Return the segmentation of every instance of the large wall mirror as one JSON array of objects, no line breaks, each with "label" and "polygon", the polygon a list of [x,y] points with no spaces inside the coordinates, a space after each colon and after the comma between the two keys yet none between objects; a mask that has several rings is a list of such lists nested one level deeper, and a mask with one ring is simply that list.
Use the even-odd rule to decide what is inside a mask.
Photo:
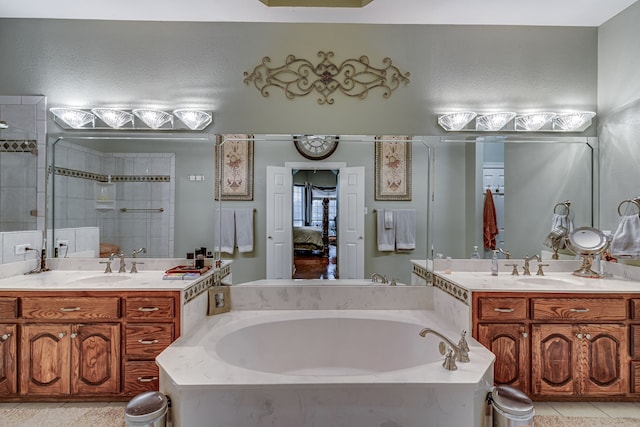
[{"label": "large wall mirror", "polygon": [[[61,256],[100,256],[100,247],[87,247],[83,242],[102,242],[103,256],[116,248],[126,254],[145,246],[149,257],[182,257],[200,246],[215,250],[216,240],[214,213],[218,208],[251,209],[254,213],[254,245],[251,251],[222,256],[235,259],[234,282],[238,283],[266,278],[267,256],[267,168],[288,163],[317,164],[317,169],[295,170],[290,184],[308,184],[329,191],[324,195],[331,199],[330,184],[337,171],[323,166],[327,162],[361,167],[365,170],[364,259],[364,277],[378,272],[410,284],[410,259],[433,259],[439,254],[456,258],[469,258],[473,246],[479,245],[483,257],[490,257],[489,251],[483,251],[482,216],[487,186],[492,190],[502,229],[497,237],[499,246],[517,258],[547,250],[542,243],[549,232],[555,204],[571,200],[571,220],[577,226],[596,224],[593,177],[596,139],[577,137],[544,138],[412,137],[412,187],[410,200],[376,200],[375,181],[375,136],[340,136],[340,143],[332,157],[313,163],[296,152],[291,135],[254,135],[253,192],[251,200],[214,200],[216,169],[214,157],[215,136],[206,134],[136,136],[50,135],[50,158],[56,171],[49,190],[53,208],[49,220],[52,253]],[[379,251],[377,244],[377,212],[386,209],[416,209],[416,249],[411,251]],[[328,220],[332,238],[338,239],[335,215]],[[318,220],[310,212],[309,225],[317,225]],[[291,226],[294,220],[304,222],[303,218],[292,213]],[[68,246],[55,247],[61,240]],[[85,228],[89,237],[81,237]],[[314,183],[314,175],[321,179]]]}]

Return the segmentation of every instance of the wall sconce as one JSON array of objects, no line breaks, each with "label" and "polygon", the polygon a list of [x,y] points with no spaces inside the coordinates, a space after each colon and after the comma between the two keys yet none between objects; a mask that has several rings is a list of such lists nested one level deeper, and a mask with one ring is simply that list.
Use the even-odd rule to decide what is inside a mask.
[{"label": "wall sconce", "polygon": [[447,131],[496,132],[582,132],[592,124],[592,120],[597,114],[593,112],[551,112],[547,111],[522,114],[511,112],[479,113],[466,111],[455,113],[449,113],[438,116],[438,124]]},{"label": "wall sconce", "polygon": [[143,108],[130,110],[122,109],[99,107],[88,109],[83,109],[62,107],[50,109],[55,122],[65,129],[87,130],[91,129],[100,130],[192,130],[196,131],[203,130],[211,124],[213,116],[212,112],[193,109],[177,109],[172,112],[168,112],[160,110]]}]

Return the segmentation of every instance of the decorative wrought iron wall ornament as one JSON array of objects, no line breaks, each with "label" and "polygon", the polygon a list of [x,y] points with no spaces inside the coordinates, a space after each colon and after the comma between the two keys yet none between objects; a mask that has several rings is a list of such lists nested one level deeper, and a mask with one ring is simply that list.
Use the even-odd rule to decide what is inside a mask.
[{"label": "decorative wrought iron wall ornament", "polygon": [[347,96],[356,98],[365,99],[371,90],[378,88],[383,89],[383,98],[389,98],[394,91],[402,84],[409,85],[410,72],[403,73],[393,64],[390,58],[386,57],[382,60],[383,65],[379,68],[371,66],[368,57],[363,55],[356,59],[348,59],[339,64],[335,64],[332,60],[334,53],[321,51],[317,53],[321,61],[314,65],[311,61],[290,55],[286,57],[285,64],[280,66],[272,66],[270,57],[264,57],[261,64],[255,67],[251,73],[244,72],[244,83],[248,85],[252,82],[265,98],[270,95],[270,87],[283,89],[288,99],[305,96],[315,91],[320,95],[317,101],[320,104],[332,104],[336,101],[332,98],[335,92],[340,92]]}]

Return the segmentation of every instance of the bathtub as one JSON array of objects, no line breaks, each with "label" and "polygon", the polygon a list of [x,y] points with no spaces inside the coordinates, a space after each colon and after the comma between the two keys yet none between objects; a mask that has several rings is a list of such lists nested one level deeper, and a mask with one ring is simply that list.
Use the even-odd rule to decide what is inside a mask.
[{"label": "bathtub", "polygon": [[458,363],[458,371],[447,371],[442,366],[443,359],[438,350],[439,339],[432,335],[422,338],[418,334],[422,328],[428,326],[444,333],[455,343],[459,338],[459,331],[449,331],[432,310],[285,310],[251,311],[247,309],[210,317],[195,334],[176,341],[158,356],[161,391],[170,396],[172,403],[172,416],[175,427],[242,427],[265,426],[300,427],[388,427],[449,426],[482,427],[484,420],[485,395],[493,379],[493,354],[471,339],[470,363]]}]

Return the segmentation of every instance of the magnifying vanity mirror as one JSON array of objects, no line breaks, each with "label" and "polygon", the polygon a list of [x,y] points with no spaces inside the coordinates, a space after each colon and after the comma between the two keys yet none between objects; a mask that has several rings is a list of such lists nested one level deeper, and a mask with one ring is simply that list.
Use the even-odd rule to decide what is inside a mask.
[{"label": "magnifying vanity mirror", "polygon": [[581,267],[573,272],[574,275],[582,277],[595,278],[601,277],[601,274],[592,270],[593,257],[603,253],[608,246],[609,242],[603,232],[595,228],[584,226],[577,228],[570,233],[567,238],[569,244],[569,248],[577,254],[581,256],[583,261]]}]

